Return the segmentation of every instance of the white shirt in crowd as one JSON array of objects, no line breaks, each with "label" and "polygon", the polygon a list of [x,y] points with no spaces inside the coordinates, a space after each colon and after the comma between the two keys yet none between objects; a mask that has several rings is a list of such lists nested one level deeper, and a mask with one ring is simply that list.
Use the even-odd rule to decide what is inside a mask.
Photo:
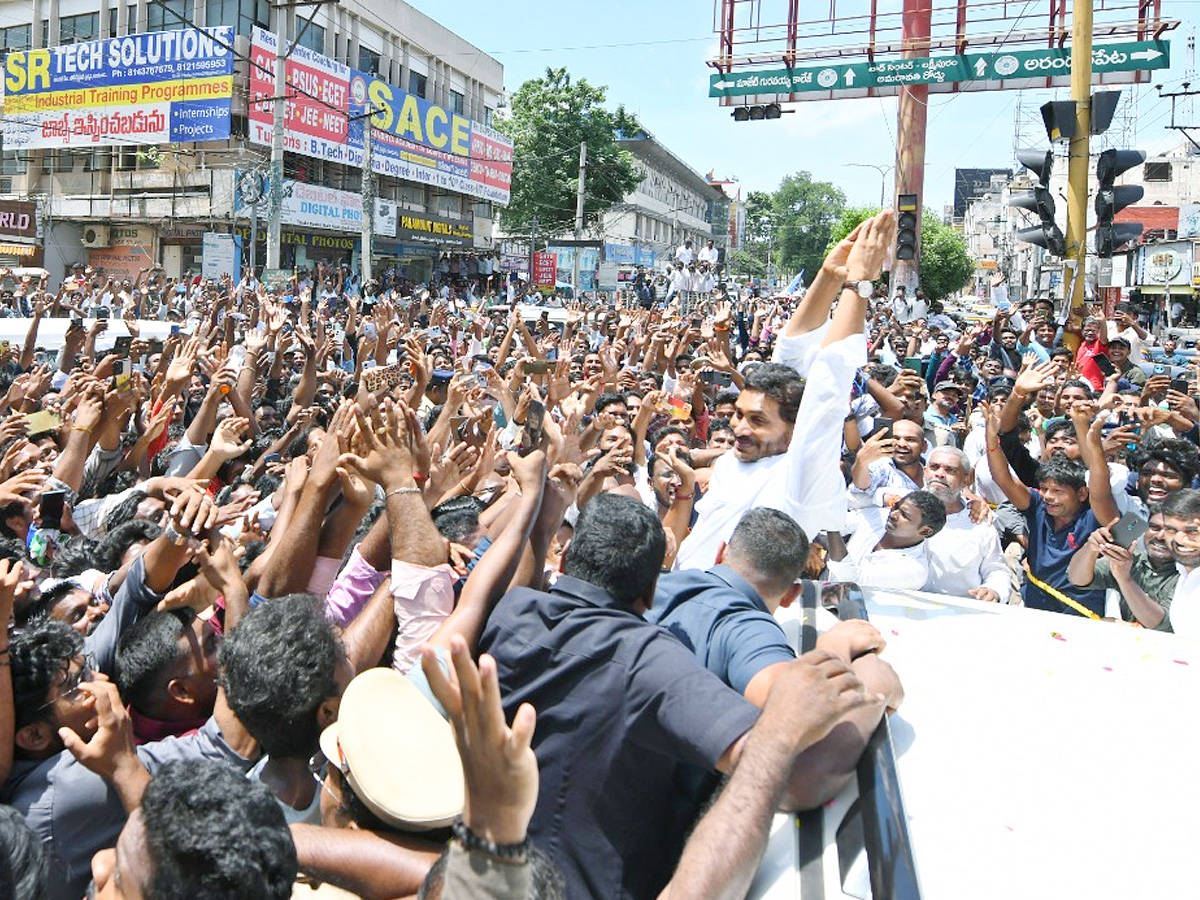
[{"label": "white shirt in crowd", "polygon": [[985,586],[996,592],[1002,600],[1007,600],[1010,592],[1010,573],[1001,548],[998,533],[990,522],[976,523],[971,520],[969,508],[947,516],[944,528],[927,541],[929,555],[930,571],[924,590],[947,595],[967,596],[968,591]]},{"label": "white shirt in crowd", "polygon": [[694,250],[690,247],[682,245],[676,251],[675,256],[676,260],[683,265],[688,265],[694,262],[696,258]]},{"label": "white shirt in crowd", "polygon": [[1193,640],[1200,640],[1200,566],[1189,570],[1181,564],[1176,563],[1180,578],[1176,585],[1168,615],[1171,627],[1175,634]]},{"label": "white shirt in crowd", "polygon": [[930,577],[930,559],[927,540],[908,548],[875,550],[876,546],[885,534],[887,521],[891,510],[878,507],[869,507],[852,511],[847,523],[854,531],[846,542],[847,556],[841,561],[828,560],[829,574],[838,581],[856,582],[861,586],[914,590],[922,590]]},{"label": "white shirt in crowd", "polygon": [[[965,597],[969,591],[981,587],[989,587],[1005,600],[1010,592],[1010,573],[1003,554],[997,530],[991,522],[974,523],[968,507],[956,513],[948,514],[945,527],[926,542],[929,564],[929,574],[923,589],[930,592]],[[875,492],[875,507],[885,509],[898,498],[912,491],[892,485]]]},{"label": "white shirt in crowd", "polygon": [[710,244],[701,249],[698,257],[700,262],[707,262],[711,265],[717,263],[719,259],[719,250]]},{"label": "white shirt in crowd", "polygon": [[720,456],[714,465],[707,493],[696,505],[697,520],[689,536],[681,544],[675,566],[680,569],[708,568],[713,565],[720,543],[727,541],[746,510],[760,506],[781,510],[794,518],[809,536],[844,526],[846,514],[845,488],[839,472],[843,423],[848,410],[849,389],[858,369],[866,361],[866,341],[862,334],[854,334],[824,348],[820,346],[828,325],[799,337],[779,337],[773,361],[787,364],[808,378],[788,451],[752,462],[741,462],[733,452]]}]

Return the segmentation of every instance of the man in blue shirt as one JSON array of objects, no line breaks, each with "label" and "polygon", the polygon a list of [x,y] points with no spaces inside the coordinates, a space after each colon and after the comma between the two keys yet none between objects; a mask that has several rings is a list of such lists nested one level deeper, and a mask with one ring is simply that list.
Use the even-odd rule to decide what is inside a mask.
[{"label": "man in blue shirt", "polygon": [[[718,552],[715,565],[707,570],[675,571],[658,579],[654,606],[644,617],[668,630],[683,642],[709,671],[760,708],[783,665],[795,659],[795,652],[774,615],[779,608],[789,606],[802,590],[796,580],[802,575],[810,544],[803,530],[787,513],[767,508],[754,508],[742,517],[729,541]],[[881,651],[886,644],[877,630],[865,622],[844,622],[835,625],[818,639],[817,647],[831,651],[849,663]],[[855,671],[871,690],[888,694],[898,702],[899,684],[887,664],[873,658],[873,673]]]},{"label": "man in blue shirt", "polygon": [[1086,468],[1077,461],[1055,454],[1038,466],[1036,476],[1037,490],[1027,487],[1013,474],[1000,443],[1000,410],[994,407],[988,415],[986,449],[990,473],[997,486],[1024,517],[1028,525],[1027,576],[1022,587],[1022,597],[1027,607],[1098,618],[1105,613],[1105,591],[1080,589],[1071,583],[1066,570],[1073,556],[1095,529],[1119,519],[1119,512],[1112,492],[1109,469],[1100,440],[1101,419],[1096,417],[1094,403],[1076,403],[1070,411]]},{"label": "man in blue shirt", "polygon": [[[537,709],[538,723],[532,743],[539,764],[539,794],[528,837],[563,870],[571,898],[654,898],[667,883],[686,837],[673,817],[677,767],[682,763],[705,770],[728,771],[740,758],[745,736],[757,720],[758,710],[698,663],[692,653],[667,631],[645,621],[665,551],[665,535],[656,515],[637,500],[613,494],[600,494],[584,506],[559,579],[549,593],[517,587],[498,602],[481,637],[479,650],[494,656],[506,714],[511,718],[525,702]],[[790,806],[820,795],[803,768],[794,775]],[[878,701],[867,707],[877,719],[883,708]],[[788,665],[809,665],[804,659]]]}]

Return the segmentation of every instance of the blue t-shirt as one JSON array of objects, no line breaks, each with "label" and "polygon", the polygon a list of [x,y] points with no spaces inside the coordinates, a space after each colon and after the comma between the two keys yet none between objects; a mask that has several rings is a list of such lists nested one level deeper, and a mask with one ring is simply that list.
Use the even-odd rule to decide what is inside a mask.
[{"label": "blue t-shirt", "polygon": [[795,660],[795,655],[779,625],[752,586],[726,565],[718,565],[706,570],[682,570],[660,577],[656,588],[654,605],[644,617],[667,629],[684,643],[707,669],[742,694],[754,676],[768,665]]},{"label": "blue t-shirt", "polygon": [[[1101,590],[1084,590],[1071,584],[1067,575],[1067,568],[1075,552],[1085,544],[1090,534],[1100,526],[1090,507],[1083,509],[1069,526],[1056,532],[1038,490],[1030,490],[1030,506],[1024,512],[1029,531],[1029,544],[1027,556],[1031,572],[1040,580],[1078,602],[1098,615],[1103,616],[1105,609],[1105,592]],[[1021,592],[1026,607],[1076,615],[1080,614],[1026,579]]]}]

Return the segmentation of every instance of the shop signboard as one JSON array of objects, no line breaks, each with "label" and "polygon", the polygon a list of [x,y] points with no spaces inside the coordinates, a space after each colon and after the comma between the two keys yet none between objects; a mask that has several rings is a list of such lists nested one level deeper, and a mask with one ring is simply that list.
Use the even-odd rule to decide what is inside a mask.
[{"label": "shop signboard", "polygon": [[636,248],[632,245],[613,243],[606,243],[604,246],[604,257],[606,262],[614,263],[618,265],[636,265]]},{"label": "shop signboard", "polygon": [[[348,66],[297,44],[284,64],[288,98],[285,104],[284,151],[311,157],[344,163],[347,126]],[[277,36],[255,25],[251,37],[249,132],[251,142],[268,146],[272,143],[275,90],[274,73]]]},{"label": "shop signboard", "polygon": [[241,238],[233,234],[208,232],[204,234],[202,244],[202,257],[201,276],[206,279],[220,279],[224,274],[229,274],[235,283],[240,282]]},{"label": "shop signboard", "polygon": [[234,31],[230,25],[211,28],[171,30],[8,53],[4,61],[4,114],[3,139],[5,150],[109,146],[224,140],[230,136],[234,57],[232,51]]},{"label": "shop signboard", "polygon": [[349,85],[349,164],[362,167],[363,132],[368,108],[376,110],[370,121],[373,127],[373,168],[376,172],[465,193],[504,205],[508,203],[511,189],[513,145],[510,140],[493,129],[385,82],[376,76],[356,70],[351,73]]},{"label": "shop signboard", "polygon": [[547,252],[539,252],[534,254],[533,269],[533,285],[538,288],[553,291],[555,285],[558,262],[557,253]]},{"label": "shop signboard", "polygon": [[134,282],[142,271],[152,265],[151,247],[147,245],[132,244],[114,245],[109,247],[88,250],[87,261],[92,268],[119,281],[127,280]]},{"label": "shop signboard", "polygon": [[284,294],[289,289],[293,275],[293,269],[263,269],[261,277],[261,281],[268,291],[277,295]]},{"label": "shop signboard", "polygon": [[1192,243],[1181,241],[1142,246],[1141,250],[1142,256],[1142,270],[1140,282],[1145,287],[1169,285],[1192,285]]},{"label": "shop signboard", "polygon": [[9,200],[0,200],[0,240],[27,239],[36,239],[38,235],[37,204],[31,201]]},{"label": "shop signboard", "polygon": [[474,242],[472,222],[468,220],[455,220],[423,213],[400,210],[397,215],[396,232],[398,239],[409,243],[439,246],[473,247]]},{"label": "shop signboard", "polygon": [[[362,198],[361,194],[285,179],[281,212],[281,220],[284,224],[309,228],[362,233]],[[379,198],[376,203],[375,232],[376,237],[392,237],[396,235],[397,207],[394,201]],[[235,214],[241,217],[249,217],[255,207],[244,202],[239,194],[235,194]],[[259,203],[257,209],[260,219],[265,219],[268,211],[267,204]]]},{"label": "shop signboard", "polygon": [[[285,150],[302,155],[362,167],[367,108],[371,108],[373,171],[474,196],[504,205],[510,198],[513,143],[495,130],[390,84],[369,73],[358,71],[304,47],[297,47],[285,65],[285,79],[292,90],[287,104]],[[273,131],[274,68],[277,39],[274,34],[256,26],[251,34],[250,111],[250,141],[269,146]]]},{"label": "shop signboard", "polygon": [[1190,237],[1200,237],[1200,204],[1188,203],[1179,205],[1177,236],[1181,238]]}]

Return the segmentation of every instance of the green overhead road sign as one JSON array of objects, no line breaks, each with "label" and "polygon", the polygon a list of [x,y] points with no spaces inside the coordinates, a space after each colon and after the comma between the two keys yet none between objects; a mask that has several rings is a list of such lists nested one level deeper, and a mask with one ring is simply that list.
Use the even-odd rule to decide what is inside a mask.
[{"label": "green overhead road sign", "polygon": [[[712,75],[710,79],[710,97],[730,97],[891,88],[907,85],[973,81],[999,81],[1068,76],[1071,68],[1070,47],[980,54],[952,55],[869,62],[749,71]],[[1093,74],[1163,69],[1170,66],[1169,40],[1157,40],[1097,46],[1093,47]]]}]

